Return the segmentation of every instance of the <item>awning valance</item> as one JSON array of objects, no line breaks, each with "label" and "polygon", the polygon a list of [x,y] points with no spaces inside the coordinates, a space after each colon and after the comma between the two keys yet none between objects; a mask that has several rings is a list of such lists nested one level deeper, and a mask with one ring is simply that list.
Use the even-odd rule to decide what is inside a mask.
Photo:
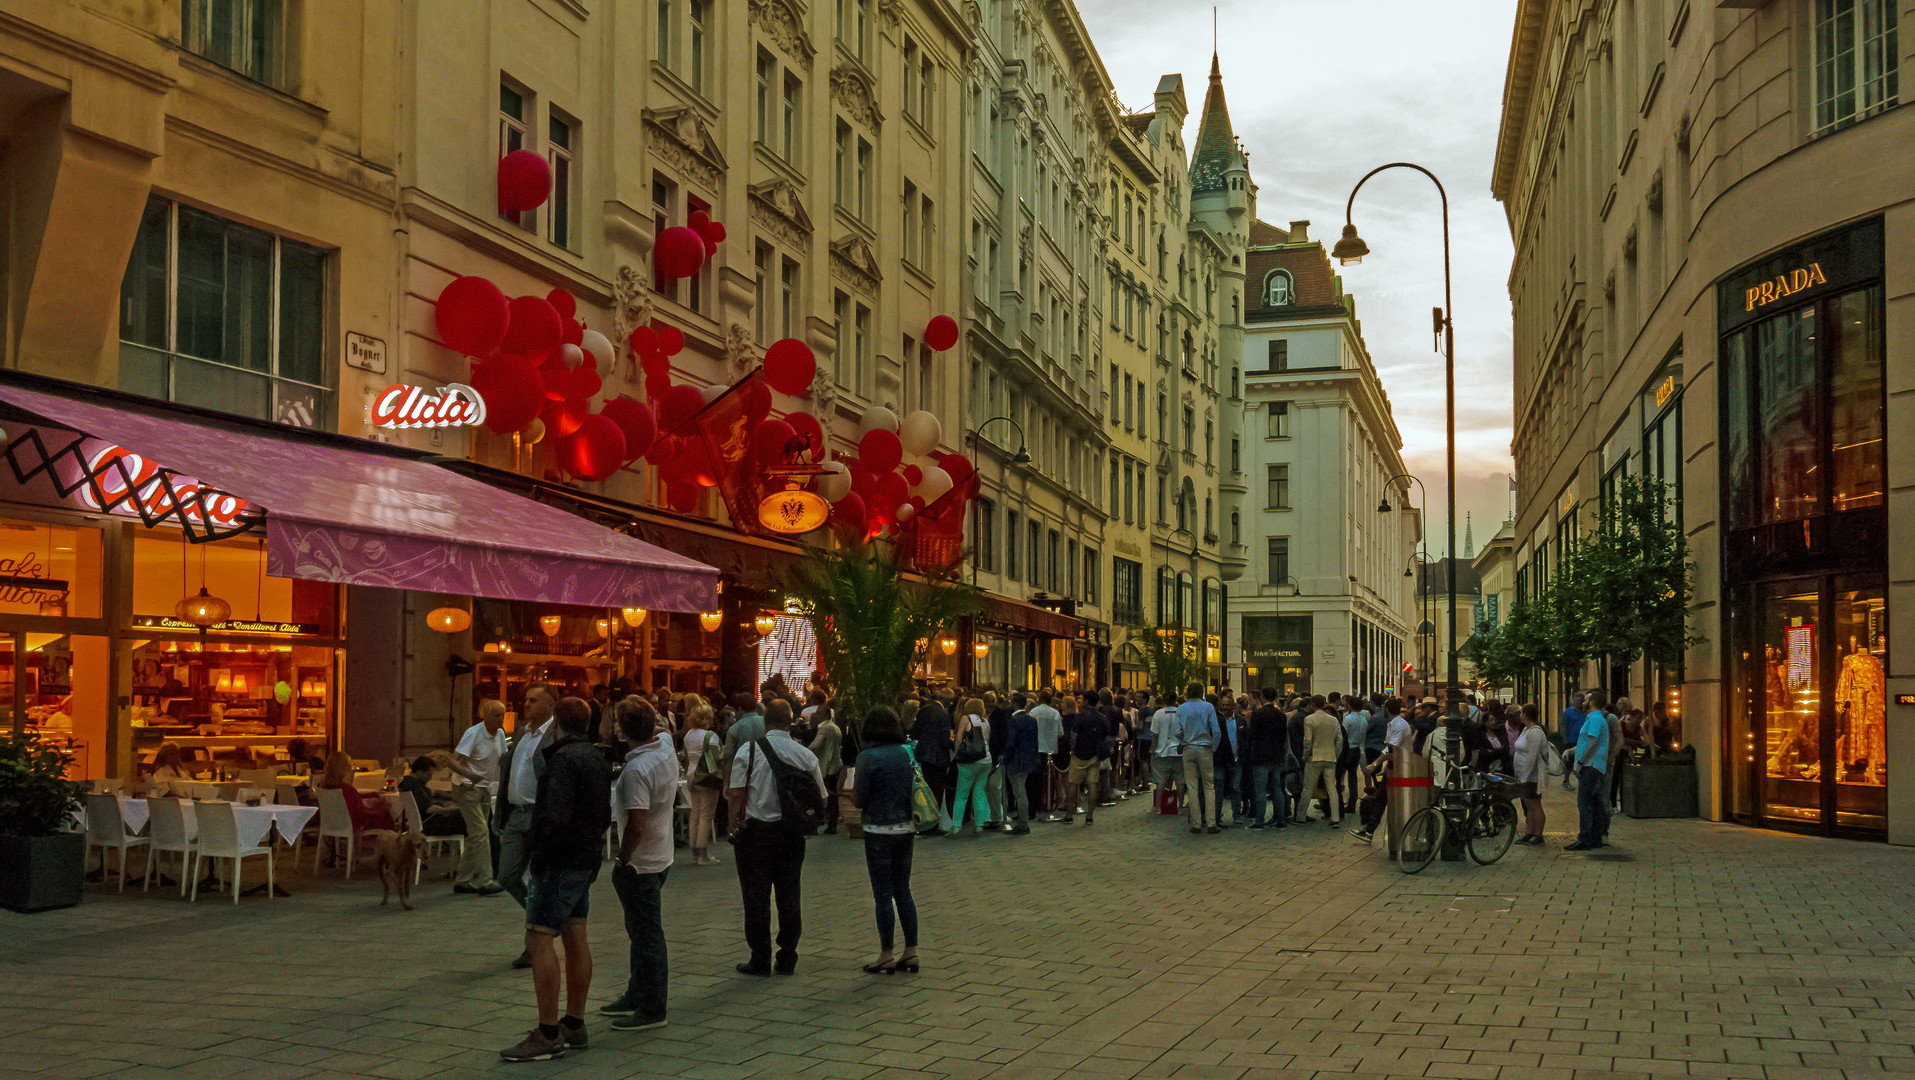
[{"label": "awning valance", "polygon": [[[123,394],[9,374],[0,380],[0,395],[14,424],[39,422],[74,433],[9,431],[5,446],[15,480],[108,497],[134,479],[182,492],[202,485],[264,513],[268,573],[281,577],[595,607],[638,606],[665,611],[703,611],[716,607],[716,569],[440,467],[432,456],[406,449],[153,403]],[[141,459],[146,470],[101,469],[116,447]],[[120,511],[132,513],[133,498]]]},{"label": "awning valance", "polygon": [[1060,638],[1074,638],[1077,634],[1077,619],[1026,602],[994,595],[986,594],[982,599],[982,607],[976,618]]}]

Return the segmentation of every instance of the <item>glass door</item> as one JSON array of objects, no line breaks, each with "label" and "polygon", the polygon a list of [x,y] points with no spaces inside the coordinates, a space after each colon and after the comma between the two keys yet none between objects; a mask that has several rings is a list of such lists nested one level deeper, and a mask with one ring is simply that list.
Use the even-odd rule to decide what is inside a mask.
[{"label": "glass door", "polygon": [[1818,590],[1813,580],[1765,584],[1758,587],[1757,646],[1750,673],[1758,682],[1760,701],[1757,712],[1761,728],[1760,814],[1764,819],[1818,825],[1822,818],[1822,782],[1824,769],[1819,651],[1824,647]]}]

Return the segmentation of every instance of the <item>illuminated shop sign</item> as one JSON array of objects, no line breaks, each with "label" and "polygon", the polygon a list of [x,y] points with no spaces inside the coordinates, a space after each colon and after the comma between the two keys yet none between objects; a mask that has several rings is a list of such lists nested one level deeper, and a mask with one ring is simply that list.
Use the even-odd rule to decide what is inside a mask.
[{"label": "illuminated shop sign", "polygon": [[[248,501],[202,484],[195,479],[173,474],[170,493],[160,477],[161,463],[102,440],[88,438],[81,443],[80,454],[97,484],[80,483],[73,495],[85,508],[130,517],[158,516],[171,511],[176,498],[184,515],[198,524],[234,529],[244,524]],[[121,498],[131,488],[132,500]],[[76,477],[67,477],[70,484]]]},{"label": "illuminated shop sign", "polygon": [[480,425],[485,420],[486,412],[484,400],[471,386],[452,382],[436,391],[403,384],[393,384],[379,393],[369,407],[369,422],[377,428],[406,429]]},{"label": "illuminated shop sign", "polygon": [[[306,624],[286,622],[239,620],[235,619],[205,627],[206,632],[219,633],[259,634],[278,636],[319,636],[326,631],[320,624]],[[199,632],[202,628],[195,624],[170,616],[134,616],[133,628],[176,631]]]},{"label": "illuminated shop sign", "polygon": [[1756,262],[1718,280],[1718,332],[1726,334],[1750,322],[1808,302],[1816,297],[1864,285],[1881,277],[1884,263],[1884,238],[1882,221],[1878,216],[1819,236]]}]

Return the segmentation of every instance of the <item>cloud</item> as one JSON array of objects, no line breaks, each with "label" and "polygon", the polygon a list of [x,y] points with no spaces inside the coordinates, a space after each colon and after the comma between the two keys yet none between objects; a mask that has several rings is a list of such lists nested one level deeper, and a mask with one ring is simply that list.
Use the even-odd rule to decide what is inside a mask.
[{"label": "cloud", "polygon": [[[1308,219],[1311,236],[1331,243],[1339,235],[1350,190],[1369,169],[1394,161],[1418,162],[1441,178],[1449,197],[1456,347],[1459,547],[1463,511],[1474,513],[1478,548],[1508,513],[1512,338],[1507,287],[1512,245],[1502,208],[1488,195],[1515,0],[1340,0],[1234,0],[1217,7],[1219,58],[1233,125],[1249,154],[1261,218],[1279,224]],[[1404,168],[1382,173],[1362,186],[1352,217],[1373,252],[1360,266],[1340,268],[1403,438],[1405,462],[1424,480],[1437,504],[1430,519],[1431,550],[1441,549],[1445,444],[1443,363],[1433,346],[1430,309],[1443,303],[1443,249],[1439,196],[1428,180]],[[1121,101],[1145,104],[1161,75],[1182,72],[1192,112],[1185,138],[1193,142],[1213,48],[1208,10],[1130,0],[1079,0],[1079,8]]]}]

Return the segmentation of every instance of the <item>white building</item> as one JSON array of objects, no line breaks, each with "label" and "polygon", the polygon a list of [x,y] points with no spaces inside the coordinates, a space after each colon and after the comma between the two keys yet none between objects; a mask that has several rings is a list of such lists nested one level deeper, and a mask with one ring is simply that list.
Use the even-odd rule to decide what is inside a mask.
[{"label": "white building", "polygon": [[1422,508],[1413,506],[1390,406],[1364,344],[1353,298],[1344,294],[1321,243],[1308,237],[1308,221],[1292,222],[1287,231],[1257,220],[1252,227],[1245,276],[1243,444],[1242,469],[1253,490],[1228,525],[1231,550],[1243,552],[1250,562],[1231,607],[1232,637],[1240,645],[1245,687],[1312,693],[1394,691],[1401,682],[1402,663],[1414,658],[1414,578],[1405,576],[1419,537]]}]

